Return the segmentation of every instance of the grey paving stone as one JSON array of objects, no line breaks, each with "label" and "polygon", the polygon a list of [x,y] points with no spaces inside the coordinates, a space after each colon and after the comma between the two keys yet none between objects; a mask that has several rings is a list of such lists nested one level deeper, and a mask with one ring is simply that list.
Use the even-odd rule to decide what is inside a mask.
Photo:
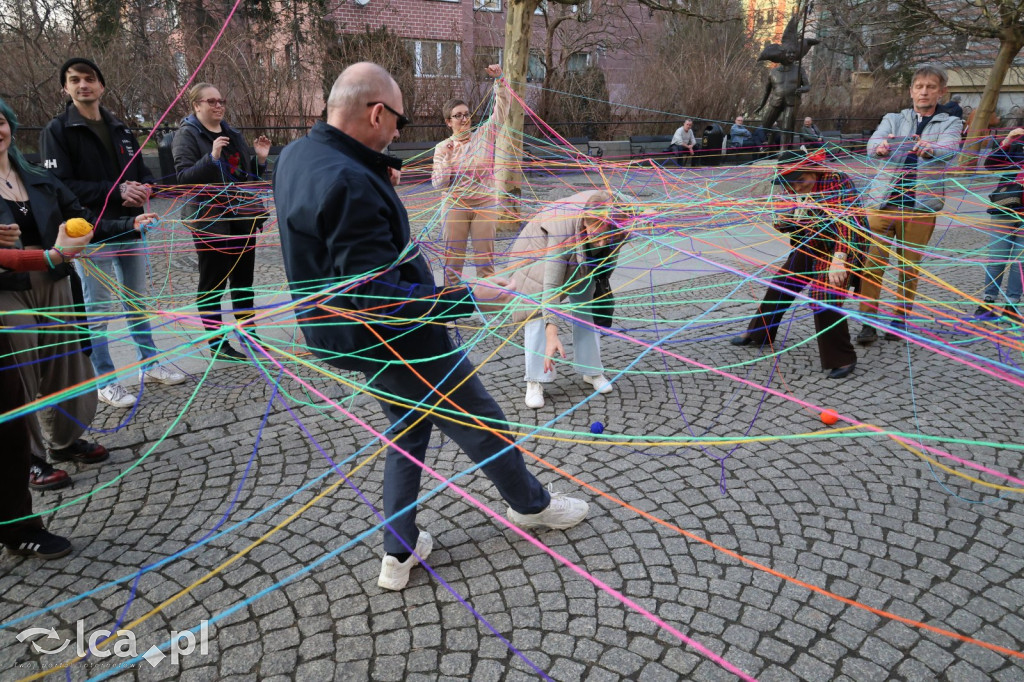
[{"label": "grey paving stone", "polygon": [[[289,582],[221,619],[211,633],[211,653],[170,668],[134,672],[134,679],[465,680],[529,680],[537,674],[458,601],[462,598],[555,680],[733,679],[726,671],[448,492],[435,496],[420,508],[419,523],[435,535],[431,565],[459,597],[419,568],[402,594],[377,589],[381,538],[373,535],[292,581],[292,574],[365,530],[375,517],[346,485],[313,502],[337,478],[335,473],[272,508],[328,468],[306,431],[339,462],[369,443],[367,432],[294,381],[284,380],[299,426],[280,402],[272,405],[248,479],[236,494],[273,388],[256,367],[221,363],[203,381],[192,407],[182,412],[197,383],[148,390],[134,418],[102,406],[93,425],[113,456],[103,467],[71,467],[75,488],[36,495],[36,509],[56,508],[89,490],[93,496],[47,515],[49,527],[75,539],[75,554],[57,563],[0,557],[0,623],[97,587],[97,594],[53,610],[39,623],[71,634],[78,619],[97,629],[125,608],[128,589],[108,584],[191,546],[227,514],[224,534],[141,576],[128,619],[147,613],[259,540],[250,552],[145,622],[138,634],[147,640],[215,616],[283,579]],[[650,514],[785,574],[859,602],[1015,650],[1024,650],[1024,508],[1018,500],[932,470],[896,442],[873,434],[816,439],[801,436],[822,428],[815,415],[756,388],[785,376],[784,392],[846,412],[889,432],[921,431],[931,445],[1007,473],[1024,470],[1024,426],[1011,418],[1003,384],[918,345],[882,343],[858,351],[860,365],[840,390],[820,380],[812,338],[813,326],[805,306],[794,307],[786,351],[777,359],[707,339],[733,335],[764,291],[720,270],[679,284],[637,288],[638,299],[623,298],[623,327],[648,344],[676,331],[668,343],[640,357],[637,344],[609,336],[601,351],[608,368],[630,367],[611,396],[580,403],[587,395],[567,371],[551,386],[550,405],[536,412],[521,405],[521,351],[498,331],[481,336],[469,355],[485,361],[479,376],[520,431],[555,418],[554,429],[587,433],[598,418],[619,441],[598,445],[533,438],[527,446],[556,466]],[[889,620],[756,569],[540,467],[542,481],[591,500],[592,516],[575,529],[538,533],[536,537],[671,625],[762,680],[987,679],[1016,682],[1024,677],[1019,660]],[[379,431],[388,426],[371,398],[323,375],[326,363],[289,367]],[[166,310],[194,306],[195,266],[173,243]],[[950,197],[968,223],[938,227],[944,253],[971,254],[984,242],[968,222],[983,209],[960,203],[956,191]],[[688,226],[719,257],[725,257],[747,226],[742,204],[727,229]],[[969,293],[979,287],[976,262],[927,259],[944,283]],[[257,281],[269,293],[285,280],[273,230],[257,261]],[[445,476],[459,472],[470,462],[451,442],[434,436],[427,459]],[[698,171],[667,202],[692,209],[721,188],[703,185],[712,168]],[[706,443],[650,447],[641,439],[730,438],[747,431],[759,441],[724,451]],[[370,503],[380,505],[383,457],[351,477]],[[465,489],[501,512],[505,509],[484,475],[460,478]],[[0,637],[0,671],[37,660]],[[753,386],[694,369],[661,349],[740,374]],[[992,341],[963,336],[977,361],[1006,359]],[[730,187],[749,189],[748,170],[713,169]],[[267,333],[292,351],[290,317]],[[924,324],[936,338],[950,338],[951,328],[937,318]],[[432,206],[430,190],[409,187],[417,206]],[[962,446],[962,438],[995,440],[1015,447]],[[907,405],[908,368],[914,369],[915,406]],[[921,296],[951,297],[923,280]],[[273,528],[310,501],[313,505],[273,534]],[[681,272],[697,264],[685,259],[660,270]],[[158,341],[185,340],[191,332],[176,330]],[[541,200],[569,192],[540,186]],[[650,197],[665,190],[638,179]],[[165,441],[129,471],[157,440]],[[771,255],[760,227],[756,241]],[[418,230],[427,214],[414,211]],[[565,176],[582,188],[583,176]],[[364,378],[342,371],[346,382]]]}]

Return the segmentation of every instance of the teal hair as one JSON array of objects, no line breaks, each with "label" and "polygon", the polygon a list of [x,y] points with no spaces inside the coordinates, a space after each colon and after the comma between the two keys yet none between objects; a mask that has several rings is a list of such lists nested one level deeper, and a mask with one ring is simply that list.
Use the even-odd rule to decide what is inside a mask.
[{"label": "teal hair", "polygon": [[29,174],[34,174],[38,175],[44,172],[41,168],[29,163],[17,147],[15,143],[15,134],[19,126],[17,117],[13,111],[4,100],[0,97],[0,113],[8,122],[11,132],[11,142],[7,153],[12,166],[20,175]]}]

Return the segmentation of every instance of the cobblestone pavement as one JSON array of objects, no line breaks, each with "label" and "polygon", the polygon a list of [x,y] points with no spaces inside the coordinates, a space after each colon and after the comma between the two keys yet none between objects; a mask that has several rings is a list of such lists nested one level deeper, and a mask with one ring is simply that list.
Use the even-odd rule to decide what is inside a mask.
[{"label": "cobblestone pavement", "polygon": [[[671,626],[760,680],[1022,680],[1022,659],[895,620],[883,612],[1020,652],[1024,649],[1024,517],[1018,497],[950,476],[889,437],[859,430],[825,438],[817,413],[758,389],[759,384],[890,431],[930,436],[927,445],[1016,476],[1022,471],[1020,451],[998,446],[1022,442],[1020,389],[929,350],[890,340],[862,352],[857,372],[845,382],[827,382],[818,368],[806,307],[797,312],[777,364],[764,354],[725,343],[763,290],[725,273],[658,288],[635,300],[622,322],[630,336],[660,348],[747,379],[747,385],[619,338],[604,344],[606,366],[624,370],[612,395],[584,402],[555,423],[570,440],[532,439],[533,453],[579,478],[590,491],[539,465],[543,482],[591,501],[591,517],[575,529],[538,534],[539,540]],[[332,471],[323,454],[341,461],[371,442],[364,430],[297,383],[251,366],[219,363],[210,371],[200,368],[186,385],[147,390],[135,414],[103,408],[94,428],[113,456],[104,466],[70,467],[76,486],[35,496],[38,509],[67,505],[48,517],[50,528],[75,540],[75,553],[55,562],[0,558],[0,620],[11,625],[0,634],[0,679],[16,679],[71,659],[74,647],[44,656],[14,636],[27,627],[54,628],[58,637],[34,641],[48,649],[73,636],[79,619],[85,635],[121,622],[131,627],[140,652],[208,619],[207,650],[119,672],[119,680],[516,680],[537,678],[534,666],[556,680],[728,680],[734,676],[447,490],[424,503],[419,523],[436,538],[429,564],[437,578],[418,568],[401,594],[378,589],[380,534],[348,545],[375,522],[372,512]],[[522,406],[521,355],[496,332],[473,348],[485,381],[520,432],[550,421],[589,394],[568,374],[549,390],[547,407],[535,412]],[[377,430],[386,426],[375,404],[308,366],[292,366],[299,375]],[[375,460],[352,474],[351,481],[374,505],[380,501],[383,461]],[[429,463],[446,476],[465,469],[469,461],[449,443],[435,440]],[[71,680],[110,672],[122,658],[92,658],[71,668]],[[977,292],[981,271],[958,266],[940,271],[946,282]],[[464,488],[501,514],[505,508],[482,476],[470,475]],[[958,335],[959,349],[987,358],[1000,357],[996,344]],[[696,437],[763,437],[743,444],[658,442],[689,433]],[[978,248],[978,235],[952,229],[943,235],[944,249]],[[273,255],[260,256],[261,282],[284,281]],[[302,352],[281,333],[269,343],[280,350]],[[604,441],[586,433],[594,420],[606,424]],[[172,276],[187,291],[191,274],[183,265]],[[927,283],[920,294],[949,298]],[[956,439],[987,441],[991,446],[959,444]]]}]

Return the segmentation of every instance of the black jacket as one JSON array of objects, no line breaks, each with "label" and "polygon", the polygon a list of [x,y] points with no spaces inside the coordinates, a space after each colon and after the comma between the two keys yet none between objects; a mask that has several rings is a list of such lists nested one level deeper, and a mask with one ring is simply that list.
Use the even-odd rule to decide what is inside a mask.
[{"label": "black jacket", "polygon": [[963,110],[960,104],[951,100],[943,104],[938,105],[938,110],[943,111],[952,116],[963,119]]},{"label": "black jacket", "polygon": [[107,110],[101,107],[101,113],[108,127],[117,158],[111,159],[107,150],[74,105],[69,102],[64,112],[49,122],[40,133],[39,146],[42,165],[64,182],[87,208],[96,216],[103,210],[104,217],[117,218],[141,215],[143,207],[124,207],[118,188],[119,182],[132,181],[149,184],[155,181],[140,154],[132,159],[139,146],[134,135],[125,124],[117,119]]},{"label": "black jacket", "polygon": [[[985,169],[1004,171],[997,190],[1008,186],[1017,191],[1019,196],[1017,178],[1024,169],[1024,145],[1018,140],[1014,140],[1009,147],[1004,147],[1000,144],[985,158],[984,165]],[[988,214],[1000,216],[1021,217],[1022,209],[1008,208],[997,205],[990,205],[987,209]]]},{"label": "black jacket", "polygon": [[[95,221],[95,215],[81,204],[75,194],[59,179],[49,172],[34,173],[27,172],[20,174],[28,195],[31,210],[41,237],[43,248],[51,248],[55,244],[60,224],[73,217],[82,217],[91,222]],[[92,243],[97,243],[115,238],[138,237],[139,233],[134,230],[134,217],[128,216],[119,218],[105,218],[97,224]],[[24,291],[30,288],[28,273],[3,272],[0,276],[0,289]],[[5,202],[0,201],[0,224],[10,224],[16,222]],[[58,277],[70,274],[71,264],[57,265],[53,274]]]},{"label": "black jacket", "polygon": [[375,334],[381,335],[404,359],[431,358],[447,349],[444,317],[470,316],[476,310],[467,287],[439,288],[426,260],[411,239],[407,211],[388,178],[387,169],[400,167],[400,161],[372,150],[328,124],[318,121],[307,136],[289,144],[279,157],[274,176],[274,194],[286,270],[295,301],[302,301],[296,315],[309,346],[316,354],[343,369],[372,372],[383,361],[396,362],[395,354],[385,348]]},{"label": "black jacket", "polygon": [[[241,205],[252,204],[252,199],[239,192],[224,192],[222,188],[208,186],[220,186],[259,181],[266,173],[266,164],[261,166],[240,132],[222,121],[222,133],[213,135],[192,115],[183,120],[173,139],[172,148],[178,184],[200,186],[199,191],[189,197],[190,210],[183,209],[183,219],[191,221],[194,229],[219,235],[249,235],[252,230],[252,223],[241,219],[236,209]],[[232,145],[239,153],[239,164],[234,174],[223,154],[218,162],[211,155],[214,140],[221,135],[229,137]]]}]

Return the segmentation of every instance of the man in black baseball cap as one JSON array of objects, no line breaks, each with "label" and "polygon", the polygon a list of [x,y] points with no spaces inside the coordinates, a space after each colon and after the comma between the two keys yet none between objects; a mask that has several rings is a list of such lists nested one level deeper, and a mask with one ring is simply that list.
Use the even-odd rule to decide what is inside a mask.
[{"label": "man in black baseball cap", "polygon": [[101,85],[105,88],[105,80],[98,66],[90,60],[82,57],[74,57],[67,60],[60,68],[58,76],[62,88],[66,86],[67,73],[73,66],[77,66],[76,71],[80,71],[86,73],[91,70],[99,81]]},{"label": "man in black baseball cap", "polygon": [[[87,208],[106,217],[124,217],[142,214],[149,199],[154,178],[138,152],[139,144],[132,130],[100,104],[106,88],[100,70],[91,60],[78,57],[66,60],[59,75],[64,91],[70,99],[63,111],[41,131],[39,147],[44,165],[65,183]],[[134,232],[116,236],[95,247],[87,257],[89,268],[79,264],[86,309],[93,334],[91,361],[98,377],[98,400],[118,408],[128,408],[136,404],[136,395],[119,383],[125,372],[119,372],[111,355],[111,342],[116,336],[107,334],[108,321],[124,310],[134,309],[145,298],[147,287],[145,246],[137,242],[139,235]],[[137,349],[136,359],[144,362],[140,370],[140,382],[175,384],[186,381],[184,374],[149,361],[159,353],[147,318],[131,320],[127,330]]]}]

